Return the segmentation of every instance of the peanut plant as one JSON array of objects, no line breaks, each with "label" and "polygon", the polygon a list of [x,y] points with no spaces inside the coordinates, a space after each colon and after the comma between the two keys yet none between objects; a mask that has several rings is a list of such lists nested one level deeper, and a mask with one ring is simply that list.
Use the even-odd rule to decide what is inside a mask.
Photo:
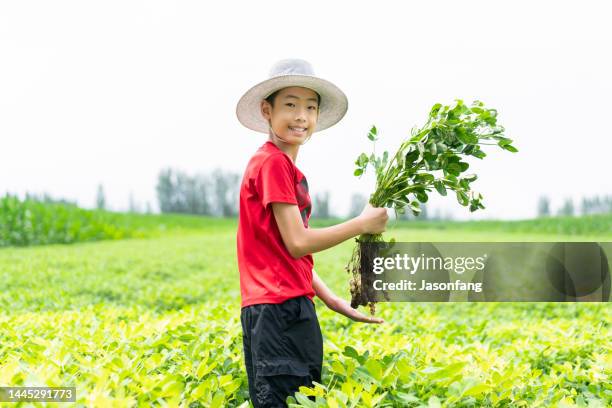
[{"label": "peanut plant", "polygon": [[[382,155],[361,153],[355,163],[357,167],[353,173],[360,178],[370,166],[374,169],[376,177],[376,190],[370,195],[369,202],[372,206],[393,208],[397,214],[403,214],[408,209],[417,217],[421,210],[420,203],[428,202],[428,193],[435,191],[445,197],[449,190],[454,193],[460,206],[469,206],[470,212],[485,208],[482,203],[483,195],[472,190],[471,183],[478,179],[476,174],[463,174],[469,169],[469,165],[464,159],[470,155],[482,160],[487,154],[482,150],[483,146],[496,145],[505,150],[514,153],[518,151],[512,144],[512,140],[504,136],[504,127],[497,124],[497,110],[488,108],[480,101],[474,101],[469,107],[461,100],[457,99],[452,107],[436,103],[431,109],[426,124],[420,128],[413,128],[409,138],[403,141],[396,153],[391,158],[386,150]],[[356,239],[357,243],[346,269],[351,275],[350,283],[351,303],[352,308],[369,305],[371,314],[376,311],[366,271],[362,270],[362,259],[365,255],[368,260],[371,255],[362,243],[379,242],[384,241],[382,235],[363,234]],[[367,136],[374,144],[379,137],[376,126],[372,126]]]}]

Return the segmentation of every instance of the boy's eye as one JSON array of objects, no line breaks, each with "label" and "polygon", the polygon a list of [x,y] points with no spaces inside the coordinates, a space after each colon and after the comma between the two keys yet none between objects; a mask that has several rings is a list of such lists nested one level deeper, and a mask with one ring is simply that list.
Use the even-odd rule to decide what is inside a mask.
[{"label": "boy's eye", "polygon": [[310,106],[309,108],[313,108],[314,110],[318,109],[314,106]]}]

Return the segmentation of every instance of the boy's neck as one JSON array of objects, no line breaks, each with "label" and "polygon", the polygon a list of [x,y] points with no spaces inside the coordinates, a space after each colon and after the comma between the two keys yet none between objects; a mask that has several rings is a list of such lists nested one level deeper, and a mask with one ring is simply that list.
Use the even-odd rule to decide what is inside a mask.
[{"label": "boy's neck", "polygon": [[295,164],[297,157],[300,145],[295,145],[287,143],[281,140],[277,137],[272,137],[271,134],[268,140],[274,144],[282,151],[290,157]]}]

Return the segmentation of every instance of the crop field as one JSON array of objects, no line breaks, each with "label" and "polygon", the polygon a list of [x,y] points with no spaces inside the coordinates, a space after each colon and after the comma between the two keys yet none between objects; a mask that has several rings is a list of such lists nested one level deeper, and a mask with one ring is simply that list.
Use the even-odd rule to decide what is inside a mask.
[{"label": "crop field", "polygon": [[[131,225],[139,226],[140,235],[121,234],[134,238],[29,246],[10,246],[0,249],[0,386],[76,386],[78,406],[249,407],[248,390],[242,354],[239,283],[235,252],[236,221],[172,216],[133,216]],[[295,405],[328,407],[551,407],[609,407],[612,403],[611,309],[608,303],[384,303],[377,305],[377,314],[386,320],[381,326],[356,323],[330,311],[316,298],[316,307],[324,337],[323,382],[312,389],[304,388],[291,399]],[[407,241],[611,241],[610,215],[599,220],[545,220],[546,225],[495,222],[453,223],[402,222],[389,229],[385,236]],[[353,242],[348,241],[337,247],[314,255],[316,271],[337,294],[350,299],[344,267],[351,254]],[[3,403],[7,406],[45,406],[41,404]],[[71,404],[46,403],[50,406],[67,406]]]}]

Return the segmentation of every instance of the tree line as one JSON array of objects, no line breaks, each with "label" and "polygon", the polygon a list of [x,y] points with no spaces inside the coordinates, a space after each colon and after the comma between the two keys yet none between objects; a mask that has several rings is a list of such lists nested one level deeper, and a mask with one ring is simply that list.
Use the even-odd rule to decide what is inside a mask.
[{"label": "tree line", "polygon": [[159,172],[156,190],[159,207],[162,213],[180,213],[221,217],[232,217],[238,215],[239,175],[233,172],[216,169],[210,173],[198,174],[191,176],[183,172],[166,167]]},{"label": "tree line", "polygon": [[[156,200],[161,213],[177,213],[223,217],[234,217],[238,215],[239,207],[238,203],[240,178],[239,174],[221,169],[216,169],[208,173],[199,173],[192,175],[168,167],[159,171],[156,186]],[[612,213],[612,195],[597,196],[583,197],[577,204],[570,198],[566,198],[558,208],[552,209],[550,199],[546,196],[540,196],[537,203],[537,217],[544,217],[557,215],[565,216],[601,214]],[[312,195],[313,217],[323,219],[343,216],[332,211],[330,204],[330,192],[326,191]],[[409,210],[404,214],[398,215],[400,220],[453,220],[452,214],[444,213],[438,208],[431,212],[425,204],[421,204],[421,214],[415,217]],[[367,202],[367,196],[359,192],[351,195],[348,217],[352,218],[360,214]],[[47,192],[41,195],[26,192],[25,200],[30,200],[51,203],[59,203],[76,206],[76,201],[52,198]],[[96,205],[97,209],[108,209],[103,187],[100,183],[97,188]],[[129,202],[129,212],[152,213],[151,203],[146,203],[146,210],[141,209],[136,203],[131,192]]]},{"label": "tree line", "polygon": [[[556,211],[556,215],[566,216],[581,215],[606,214],[612,213],[612,196],[598,196],[587,197],[583,197],[580,202],[580,207],[576,206],[571,198],[566,198],[560,207]],[[555,215],[555,213],[551,208],[550,199],[545,196],[541,196],[538,201],[537,208],[538,217],[545,217]]]},{"label": "tree line", "polygon": [[[200,215],[219,217],[233,217],[238,215],[239,174],[228,171],[220,169],[216,169],[209,173],[198,173],[191,176],[185,172],[167,167],[159,171],[155,188],[158,207],[161,213],[174,213]],[[104,187],[100,183],[97,188],[96,203],[96,209],[107,209]],[[140,206],[136,204],[132,193],[129,195],[129,212],[142,212]],[[146,213],[152,213],[151,204],[147,203]]]}]

